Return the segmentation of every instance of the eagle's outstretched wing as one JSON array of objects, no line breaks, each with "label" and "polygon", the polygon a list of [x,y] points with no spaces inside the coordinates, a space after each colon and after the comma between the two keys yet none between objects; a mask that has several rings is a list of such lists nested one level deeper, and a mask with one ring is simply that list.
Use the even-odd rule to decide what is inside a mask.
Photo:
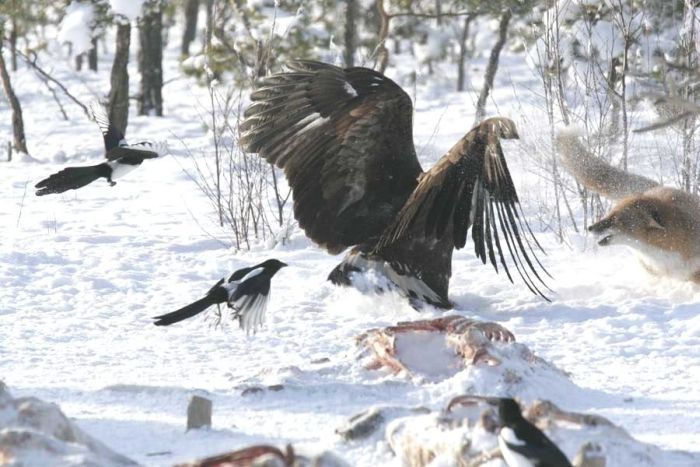
[{"label": "eagle's outstretched wing", "polygon": [[394,82],[377,72],[364,68],[343,69],[319,62],[297,61],[289,65],[290,71],[265,78],[251,97],[253,102],[247,110],[241,128],[241,143],[247,152],[258,153],[268,161],[283,169],[293,192],[295,217],[311,239],[334,254],[350,246],[376,240],[397,214],[417,184],[417,179],[422,171],[416,156],[412,136],[412,104],[408,95]]},{"label": "eagle's outstretched wing", "polygon": [[409,238],[420,238],[426,241],[451,239],[455,249],[465,247],[468,230],[471,226],[476,255],[486,264],[487,258],[497,271],[499,261],[508,276],[512,280],[504,252],[507,251],[520,276],[530,290],[546,299],[540,288],[546,287],[541,276],[541,272],[547,273],[535,255],[535,248],[543,251],[534,237],[523,215],[515,188],[507,166],[499,138],[519,138],[514,123],[507,118],[492,118],[484,121],[469,132],[448,151],[431,170],[424,174],[416,188],[392,224],[383,234],[374,251],[381,255],[382,251]]}]

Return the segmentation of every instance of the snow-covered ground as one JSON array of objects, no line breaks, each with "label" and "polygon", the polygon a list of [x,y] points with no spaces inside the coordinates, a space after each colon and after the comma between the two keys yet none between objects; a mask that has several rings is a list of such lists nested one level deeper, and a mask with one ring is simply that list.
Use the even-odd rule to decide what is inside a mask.
[{"label": "snow-covered ground", "polygon": [[[466,370],[446,380],[419,383],[366,370],[358,361],[354,337],[370,328],[441,315],[436,311],[415,312],[398,294],[374,296],[332,286],[325,277],[340,259],[324,253],[296,230],[288,245],[237,253],[224,245],[228,235],[212,222],[209,203],[182,169],[192,166],[178,138],[195,150],[211,150],[198,114],[206,101],[202,89],[178,72],[170,49],[164,94],[166,118],[130,117],[128,136],[140,139],[168,139],[173,155],[146,163],[111,189],[103,179],[81,190],[38,198],[32,194],[35,182],[67,165],[94,163],[103,155],[99,129],[68,103],[71,121],[62,121],[49,93],[27,68],[12,76],[24,110],[29,148],[37,162],[21,160],[0,164],[0,185],[3,193],[0,226],[0,376],[16,396],[30,395],[55,402],[87,432],[116,451],[146,465],[163,465],[263,442],[333,450],[357,466],[390,463],[393,458],[384,442],[344,444],[334,431],[352,415],[376,404],[441,407],[452,397],[470,391],[485,394],[504,394],[487,369]],[[572,247],[561,245],[550,232],[537,234],[548,253],[544,261],[553,278],[551,305],[531,295],[521,283],[512,284],[473,257],[471,243],[455,254],[450,294],[460,315],[502,323],[536,354],[570,374],[571,382],[541,374],[516,388],[523,400],[549,399],[567,410],[592,412],[609,418],[640,440],[665,448],[693,451],[700,460],[700,288],[649,275],[623,246],[598,250],[592,239],[571,235]],[[273,257],[289,263],[274,279],[266,326],[257,335],[247,336],[232,325],[216,330],[201,317],[167,328],[153,327],[151,317],[180,307],[199,297],[226,272]],[[450,93],[439,83],[417,88],[414,138],[424,166],[428,167],[472,126],[476,93]],[[510,57],[502,63],[490,112],[514,118],[524,139],[537,137],[546,119],[536,94],[537,81],[522,60]],[[108,91],[109,55],[97,75],[72,73],[61,59],[55,63],[54,74],[84,100]],[[531,200],[540,183],[527,168],[532,163],[521,142],[507,143],[506,152],[527,213],[538,207]],[[185,432],[185,409],[191,394],[204,394],[214,401],[213,430]],[[0,101],[0,142],[11,137],[6,102]],[[284,390],[242,395],[245,387],[283,384]],[[472,68],[475,84],[483,73],[483,60]]]}]

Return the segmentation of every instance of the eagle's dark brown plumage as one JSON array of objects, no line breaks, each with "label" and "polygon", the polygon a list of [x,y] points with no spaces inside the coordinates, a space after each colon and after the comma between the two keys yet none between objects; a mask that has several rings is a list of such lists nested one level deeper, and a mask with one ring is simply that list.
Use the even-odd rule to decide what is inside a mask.
[{"label": "eagle's dark brown plumage", "polygon": [[257,153],[284,171],[293,190],[295,218],[311,239],[333,254],[354,247],[329,278],[337,283],[350,283],[350,272],[377,269],[411,297],[442,307],[449,307],[448,290],[453,249],[464,247],[470,226],[476,254],[484,263],[488,260],[497,271],[499,262],[512,282],[504,252],[508,252],[520,276],[531,291],[542,296],[540,270],[545,272],[534,253],[533,244],[540,249],[522,215],[517,195],[500,144],[500,138],[518,138],[513,121],[503,118],[488,119],[470,131],[429,171],[423,172],[417,158],[412,138],[412,101],[397,84],[378,72],[360,67],[344,69],[315,61],[295,61],[289,65],[289,71],[264,78],[252,96],[241,129],[241,142],[246,151]]}]

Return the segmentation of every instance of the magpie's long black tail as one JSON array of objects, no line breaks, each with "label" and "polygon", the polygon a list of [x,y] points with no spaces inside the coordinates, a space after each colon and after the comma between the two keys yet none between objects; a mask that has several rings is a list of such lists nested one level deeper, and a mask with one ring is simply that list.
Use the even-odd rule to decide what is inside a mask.
[{"label": "magpie's long black tail", "polygon": [[37,188],[36,196],[40,196],[57,193],[62,193],[66,191],[83,187],[103,176],[108,176],[112,169],[105,162],[94,166],[78,167],[68,167],[56,173],[41,181],[34,186]]},{"label": "magpie's long black tail", "polygon": [[216,303],[216,300],[211,296],[207,296],[190,304],[180,309],[170,313],[154,317],[157,320],[153,323],[158,326],[165,326],[170,325],[197,315]]}]

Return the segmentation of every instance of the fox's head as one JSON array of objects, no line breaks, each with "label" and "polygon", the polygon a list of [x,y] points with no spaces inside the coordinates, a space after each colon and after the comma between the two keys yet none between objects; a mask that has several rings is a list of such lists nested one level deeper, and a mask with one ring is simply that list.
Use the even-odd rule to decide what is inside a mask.
[{"label": "fox's head", "polygon": [[598,222],[590,226],[588,230],[598,236],[598,245],[605,246],[616,244],[622,244],[639,248],[640,242],[663,248],[667,238],[668,214],[657,200],[634,197],[622,201],[612,209],[610,213]]}]

